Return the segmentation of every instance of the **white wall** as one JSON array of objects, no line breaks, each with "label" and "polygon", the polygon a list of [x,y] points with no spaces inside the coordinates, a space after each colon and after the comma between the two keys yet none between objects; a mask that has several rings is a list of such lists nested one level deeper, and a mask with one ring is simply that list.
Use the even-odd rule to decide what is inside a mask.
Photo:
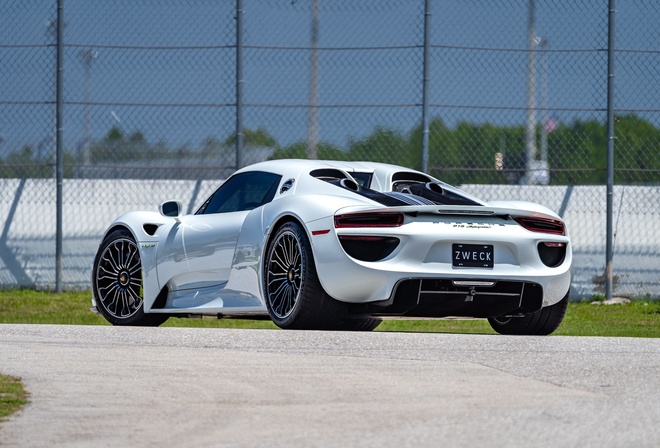
[{"label": "white wall", "polygon": [[[157,210],[158,204],[169,199],[183,200],[185,210],[192,211],[219,185],[220,181],[125,180],[99,180],[65,179],[63,189],[63,253],[64,257],[63,280],[65,289],[89,289],[92,262],[102,233],[115,217],[130,210]],[[0,179],[0,288],[29,287],[53,289],[55,281],[55,244],[56,214],[55,181],[48,179]],[[573,243],[574,257],[572,297],[590,297],[599,291],[593,277],[603,276],[605,264],[606,191],[604,186],[550,186],[464,185],[465,190],[485,200],[505,199],[538,202],[558,212],[566,221]],[[614,268],[617,279],[615,293],[619,295],[660,297],[660,187],[616,186],[614,192],[615,247]]]}]

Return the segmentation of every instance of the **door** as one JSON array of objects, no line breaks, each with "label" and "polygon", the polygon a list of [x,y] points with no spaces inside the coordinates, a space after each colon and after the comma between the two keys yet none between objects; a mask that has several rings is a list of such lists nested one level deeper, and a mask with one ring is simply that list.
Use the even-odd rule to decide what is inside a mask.
[{"label": "door", "polygon": [[171,291],[221,285],[227,282],[232,266],[236,245],[244,220],[250,211],[272,200],[281,176],[262,172],[245,172],[233,176],[220,186],[205,202],[196,214],[184,216],[170,228],[168,235],[159,246],[158,275],[161,288],[167,285]]}]

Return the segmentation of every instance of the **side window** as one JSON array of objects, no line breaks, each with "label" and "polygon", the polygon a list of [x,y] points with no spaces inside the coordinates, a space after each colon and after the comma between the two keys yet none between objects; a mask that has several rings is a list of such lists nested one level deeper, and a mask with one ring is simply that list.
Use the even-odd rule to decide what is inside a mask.
[{"label": "side window", "polygon": [[251,210],[272,200],[280,180],[281,176],[269,173],[261,172],[246,172],[231,177],[214,192],[199,210],[196,214],[207,214]]}]

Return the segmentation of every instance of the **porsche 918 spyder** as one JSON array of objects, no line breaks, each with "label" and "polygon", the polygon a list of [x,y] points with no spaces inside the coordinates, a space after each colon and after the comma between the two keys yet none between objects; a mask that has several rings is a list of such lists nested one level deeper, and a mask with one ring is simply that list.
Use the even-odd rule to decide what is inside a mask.
[{"label": "porsche 918 spyder", "polygon": [[270,318],[277,326],[287,329],[372,330],[385,318],[486,317],[495,331],[504,334],[550,334],[561,324],[569,301],[571,246],[565,223],[554,212],[538,204],[513,201],[483,201],[417,170],[379,163],[300,160],[277,160],[259,163],[236,171],[191,214],[182,214],[182,202],[172,200],[160,204],[159,212],[130,212],[114,220],[103,236],[92,268],[92,308],[114,325],[159,325],[170,317],[210,316],[244,318]]}]

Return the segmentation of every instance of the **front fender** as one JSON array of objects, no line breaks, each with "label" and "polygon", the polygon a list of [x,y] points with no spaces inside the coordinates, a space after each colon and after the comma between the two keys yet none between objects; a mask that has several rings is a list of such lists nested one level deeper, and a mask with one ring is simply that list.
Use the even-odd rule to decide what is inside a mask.
[{"label": "front fender", "polygon": [[138,246],[142,267],[143,291],[144,310],[148,313],[161,289],[157,272],[157,255],[159,245],[165,243],[162,239],[163,235],[167,235],[168,231],[176,221],[172,218],[165,217],[156,212],[143,211],[125,213],[117,218],[106,230],[103,235],[103,239],[118,229],[126,229],[132,234]]}]

